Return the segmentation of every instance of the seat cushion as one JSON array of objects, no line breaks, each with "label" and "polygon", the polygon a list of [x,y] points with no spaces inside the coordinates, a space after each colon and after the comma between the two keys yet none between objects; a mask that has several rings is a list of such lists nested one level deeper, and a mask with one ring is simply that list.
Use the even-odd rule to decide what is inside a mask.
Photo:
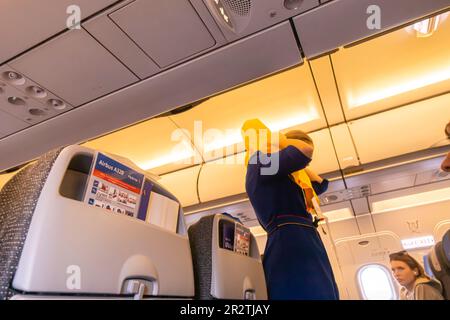
[{"label": "seat cushion", "polygon": [[9,298],[15,293],[11,288],[11,284],[18,266],[33,214],[41,192],[50,171],[62,148],[47,153],[38,159],[34,164],[30,165],[19,172],[6,184],[0,192],[0,300],[4,300]]}]

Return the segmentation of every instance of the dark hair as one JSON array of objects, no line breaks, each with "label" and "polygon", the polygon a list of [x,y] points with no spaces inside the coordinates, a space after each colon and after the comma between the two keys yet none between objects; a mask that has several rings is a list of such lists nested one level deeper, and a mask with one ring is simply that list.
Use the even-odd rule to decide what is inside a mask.
[{"label": "dark hair", "polygon": [[411,270],[417,269],[418,273],[417,277],[426,277],[423,267],[412,257],[405,251],[401,251],[399,252],[393,253],[389,255],[390,261],[399,261],[403,262],[407,264]]},{"label": "dark hair", "polygon": [[309,135],[304,132],[300,130],[292,130],[286,133],[286,137],[289,139],[295,139],[303,141],[312,145],[314,145],[313,141]]}]

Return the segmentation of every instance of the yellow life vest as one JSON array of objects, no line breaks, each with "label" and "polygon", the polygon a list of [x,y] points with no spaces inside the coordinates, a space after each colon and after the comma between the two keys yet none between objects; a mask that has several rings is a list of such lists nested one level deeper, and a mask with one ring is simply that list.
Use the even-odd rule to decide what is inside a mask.
[{"label": "yellow life vest", "polygon": [[[247,167],[250,155],[250,150],[259,151],[266,153],[271,153],[271,131],[258,119],[246,120],[241,129],[246,149],[245,162]],[[310,214],[316,215],[313,201],[314,197],[319,205],[320,203],[319,199],[313,188],[312,183],[308,175],[304,169],[291,173],[292,178],[295,182],[302,190],[307,210]],[[253,143],[253,148],[250,148],[250,143]],[[265,148],[267,150],[260,150]],[[264,138],[264,132],[266,135]]]}]

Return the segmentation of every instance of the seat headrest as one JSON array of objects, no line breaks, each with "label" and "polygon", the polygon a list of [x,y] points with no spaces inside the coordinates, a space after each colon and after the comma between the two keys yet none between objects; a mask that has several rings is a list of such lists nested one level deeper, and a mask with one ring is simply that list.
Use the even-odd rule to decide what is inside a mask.
[{"label": "seat headrest", "polygon": [[450,269],[450,228],[445,234],[442,240],[442,253],[443,253],[442,257],[448,268]]}]

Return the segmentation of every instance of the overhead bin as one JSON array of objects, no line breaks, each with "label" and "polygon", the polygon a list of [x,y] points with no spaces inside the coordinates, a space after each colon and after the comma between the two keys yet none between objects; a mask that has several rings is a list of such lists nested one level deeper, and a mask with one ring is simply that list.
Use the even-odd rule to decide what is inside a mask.
[{"label": "overhead bin", "polygon": [[173,193],[178,199],[183,207],[194,205],[199,203],[197,192],[197,183],[200,169],[201,165],[198,165],[193,167],[173,172],[168,174],[162,175],[160,180],[158,182]]},{"label": "overhead bin", "polygon": [[356,166],[360,164],[358,155],[353,142],[350,130],[349,130],[347,122],[343,124],[337,125],[330,128],[331,134],[333,138],[335,151],[341,168],[344,169],[351,167]]},{"label": "overhead bin", "polygon": [[19,1],[0,1],[0,39],[2,39],[2,45],[0,48],[0,64],[66,29],[66,19],[71,22],[74,12],[70,6],[76,4],[80,9],[81,17],[79,18],[84,19],[101,10],[107,6],[115,3],[118,0],[77,0],[75,4],[73,0],[42,0],[38,1],[32,0],[23,0]]},{"label": "overhead bin", "polygon": [[195,164],[201,163],[201,158],[198,152],[192,147],[190,138],[167,117],[162,117],[143,122],[122,130],[117,131],[99,138],[88,141],[83,145],[88,147],[127,157],[143,169],[159,175],[189,167]]},{"label": "overhead bin", "polygon": [[450,93],[422,101],[406,106],[349,122],[349,128],[352,135],[359,158],[362,164],[414,152],[425,149],[431,148],[446,139],[444,129],[450,118]]},{"label": "overhead bin", "polygon": [[307,58],[313,58],[336,50],[340,47],[345,46],[406,24],[450,7],[450,0],[395,0],[379,0],[375,2],[371,0],[334,0],[294,18],[294,23],[304,52]]},{"label": "overhead bin", "polygon": [[[65,33],[58,37],[10,62],[9,65],[16,70],[40,84],[74,106],[78,106],[136,82],[138,78],[85,31],[76,29]],[[96,122],[103,117],[95,118]]]},{"label": "overhead bin", "polygon": [[316,173],[321,174],[337,171],[339,170],[339,164],[336,158],[336,154],[334,150],[333,142],[330,133],[329,129],[323,129],[321,130],[309,133],[310,136],[314,142],[315,149],[314,151],[313,158],[310,164],[311,169],[315,171]]},{"label": "overhead bin", "polygon": [[[294,68],[218,95],[203,102],[191,110],[172,116],[171,119],[180,127],[188,130],[198,150],[202,150],[205,161],[214,160],[221,157],[235,154],[244,151],[244,146],[241,136],[241,127],[246,120],[256,118],[260,119],[272,130],[282,130],[299,129],[309,132],[326,127],[326,121],[320,105],[320,99],[315,88],[314,79],[307,63]],[[203,135],[203,141],[197,137],[199,133]]]},{"label": "overhead bin", "polygon": [[137,0],[109,15],[110,19],[116,24],[154,61],[161,67],[167,66],[192,55],[210,48],[215,45],[215,41],[193,8],[188,1],[171,0],[159,1],[153,1]]},{"label": "overhead bin", "polygon": [[[333,69],[342,103],[342,110],[347,120],[355,119],[427,98],[448,92],[450,85],[450,47],[447,42],[450,37],[450,12],[439,16],[439,22],[436,30],[426,37],[419,37],[412,26],[406,27],[364,43],[338,51],[330,56],[317,59],[317,64],[322,60],[332,61]],[[329,72],[324,74],[315,72],[315,77],[319,80],[333,73]],[[327,116],[334,110],[332,105],[323,105]],[[316,60],[310,63],[315,66]]]},{"label": "overhead bin", "polygon": [[[281,70],[300,64],[302,60],[292,29],[288,21],[267,30],[231,44],[131,86],[73,110],[47,122],[45,126],[34,126],[9,138],[0,141],[0,149],[10,156],[0,159],[0,171],[34,158],[46,151],[57,146],[80,142],[156,115],[177,107],[188,104],[206,97]],[[78,65],[66,65],[66,68],[78,68],[74,75],[80,75],[84,72],[89,75],[95,73],[92,80],[109,77],[106,83],[113,84],[126,80],[128,69],[123,76],[115,77],[119,63],[115,59],[112,68],[108,67],[110,59],[104,55],[107,51],[95,43],[93,51],[101,50],[97,54],[89,53],[99,64],[96,68],[88,70],[85,61]],[[72,87],[72,82],[61,89],[65,95],[73,95],[92,88],[92,81],[85,81],[84,77],[71,77],[77,79],[77,86]],[[63,70],[54,70],[48,74],[47,81],[55,81],[57,77],[62,82],[70,82]],[[34,57],[29,60],[17,61],[16,67],[31,63],[30,71],[34,70],[37,75],[45,71],[43,66],[33,64]],[[91,97],[107,89],[94,85],[94,91],[84,96],[76,96],[75,99],[82,97]],[[82,58],[91,48],[84,48],[81,40],[76,47]],[[68,56],[58,52],[59,62],[72,56],[74,52],[68,52]],[[78,31],[77,37],[86,38],[84,31]],[[99,68],[109,68],[105,73],[99,72]],[[47,48],[36,48],[38,53]],[[45,59],[54,59],[53,54]],[[69,47],[61,50],[70,51]],[[80,131],[80,123],[84,125]],[[64,131],[65,135],[57,134]],[[80,57],[74,57],[76,62]],[[248,52],[255,52],[251,56]],[[242,59],[235,59],[238,55]],[[62,85],[58,83],[54,87]]]},{"label": "overhead bin", "polygon": [[201,202],[205,202],[222,198],[242,193],[245,193],[245,185],[246,167],[244,163],[245,161],[245,153],[241,153],[237,155],[228,157],[207,163],[203,167],[199,179],[199,194]]}]

